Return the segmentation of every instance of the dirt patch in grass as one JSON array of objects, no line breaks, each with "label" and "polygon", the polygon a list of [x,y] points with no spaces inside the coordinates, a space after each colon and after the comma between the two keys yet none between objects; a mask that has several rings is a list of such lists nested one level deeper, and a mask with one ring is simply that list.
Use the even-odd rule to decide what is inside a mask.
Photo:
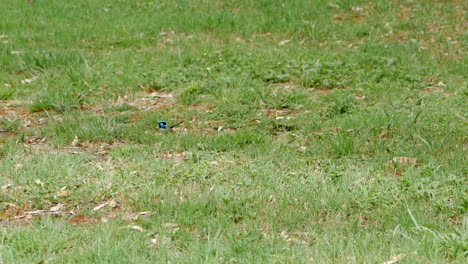
[{"label": "dirt patch in grass", "polygon": [[24,117],[30,115],[30,114],[26,106],[29,102],[26,101],[16,100],[0,101],[0,115],[6,117]]},{"label": "dirt patch in grass", "polygon": [[[34,130],[47,124],[51,118],[58,120],[62,117],[56,116],[50,116],[49,113],[31,113],[28,108],[30,102],[26,101],[16,100],[11,100],[7,101],[0,101],[0,135],[4,135],[9,137],[21,131],[29,131]],[[30,141],[30,143],[36,142],[38,139],[27,138],[26,141]]]},{"label": "dirt patch in grass", "polygon": [[97,218],[89,217],[82,215],[78,215],[70,219],[70,223],[76,225],[89,225],[98,224],[102,221],[101,220]]},{"label": "dirt patch in grass", "polygon": [[53,215],[58,216],[67,217],[76,214],[72,211],[61,210],[65,208],[65,204],[56,204],[51,207],[47,209],[32,209],[32,203],[28,202],[21,205],[12,204],[14,203],[3,202],[3,205],[6,205],[4,209],[0,211],[0,222],[5,222],[11,224],[22,224],[27,223],[37,218],[49,215]]}]

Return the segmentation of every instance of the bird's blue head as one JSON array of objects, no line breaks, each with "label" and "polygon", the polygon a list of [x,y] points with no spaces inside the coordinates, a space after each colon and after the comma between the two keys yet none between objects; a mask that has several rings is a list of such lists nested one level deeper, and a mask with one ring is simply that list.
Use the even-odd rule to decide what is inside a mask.
[{"label": "bird's blue head", "polygon": [[158,124],[160,129],[167,129],[168,126],[166,122],[164,121],[159,121]]}]

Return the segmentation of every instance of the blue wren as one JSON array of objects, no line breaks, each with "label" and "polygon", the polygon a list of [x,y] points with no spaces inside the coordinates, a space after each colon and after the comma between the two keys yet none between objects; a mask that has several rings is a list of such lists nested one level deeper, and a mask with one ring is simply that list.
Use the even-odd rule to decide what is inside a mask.
[{"label": "blue wren", "polygon": [[182,121],[171,126],[168,126],[167,122],[163,121],[159,121],[158,123],[159,127],[160,130],[165,131],[169,131],[176,126],[180,125],[180,124],[184,122]]},{"label": "blue wren", "polygon": [[160,129],[163,130],[167,130],[168,127],[167,122],[163,121],[159,121],[158,124]]}]

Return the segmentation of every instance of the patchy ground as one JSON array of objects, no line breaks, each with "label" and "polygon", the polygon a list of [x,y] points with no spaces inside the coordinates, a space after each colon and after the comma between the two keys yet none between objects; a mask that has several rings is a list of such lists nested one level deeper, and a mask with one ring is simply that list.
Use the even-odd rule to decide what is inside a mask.
[{"label": "patchy ground", "polygon": [[[464,263],[467,256],[467,138],[465,18],[467,7],[463,1],[356,1],[312,3],[303,0],[279,1],[84,1],[41,1],[18,1],[0,10],[4,22],[0,28],[0,262],[9,263],[195,263],[200,262],[229,263]],[[160,131],[158,121],[178,126],[169,131]]]}]

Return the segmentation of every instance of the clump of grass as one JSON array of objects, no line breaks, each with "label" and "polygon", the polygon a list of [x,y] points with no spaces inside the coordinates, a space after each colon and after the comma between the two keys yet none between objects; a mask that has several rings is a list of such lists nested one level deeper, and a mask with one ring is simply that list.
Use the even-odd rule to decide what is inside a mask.
[{"label": "clump of grass", "polygon": [[50,70],[50,69],[63,70],[70,67],[78,67],[82,65],[85,61],[82,55],[74,52],[62,52],[58,53],[47,51],[37,51],[34,53],[29,53],[23,56],[22,61],[20,68],[25,71],[34,72]]},{"label": "clump of grass", "polygon": [[354,154],[356,149],[355,141],[356,141],[353,134],[346,132],[339,132],[332,135],[327,136],[326,139],[331,147],[332,151],[338,156],[346,156],[352,154]]},{"label": "clump of grass", "polygon": [[4,100],[11,99],[14,95],[14,91],[15,93],[14,89],[10,88],[1,88],[0,91],[0,100]]},{"label": "clump of grass", "polygon": [[60,112],[70,111],[80,109],[82,104],[84,103],[84,97],[80,94],[75,95],[68,93],[56,93],[53,91],[49,91],[34,100],[29,107],[30,112],[36,112],[44,110],[54,110]]},{"label": "clump of grass", "polygon": [[1,118],[0,119],[0,129],[1,127],[4,131],[12,133],[15,133],[19,131],[22,125],[22,123],[20,119],[16,119],[12,120],[8,118],[4,117],[3,117]]}]

